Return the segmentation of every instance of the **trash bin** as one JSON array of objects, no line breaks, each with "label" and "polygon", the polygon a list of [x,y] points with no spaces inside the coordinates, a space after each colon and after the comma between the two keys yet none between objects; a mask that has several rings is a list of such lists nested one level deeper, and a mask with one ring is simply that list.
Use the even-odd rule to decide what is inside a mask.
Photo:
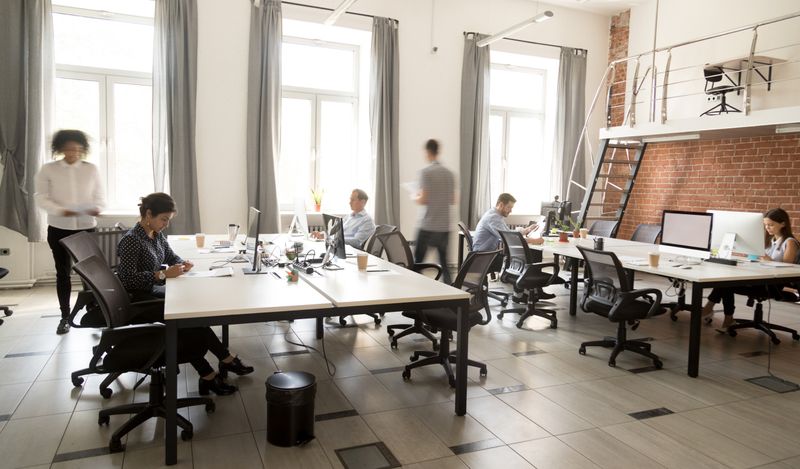
[{"label": "trash bin", "polygon": [[314,402],[316,390],[315,375],[305,372],[290,371],[288,372],[276,372],[266,380],[267,422],[267,441],[273,445],[287,447],[306,443],[314,438]]}]

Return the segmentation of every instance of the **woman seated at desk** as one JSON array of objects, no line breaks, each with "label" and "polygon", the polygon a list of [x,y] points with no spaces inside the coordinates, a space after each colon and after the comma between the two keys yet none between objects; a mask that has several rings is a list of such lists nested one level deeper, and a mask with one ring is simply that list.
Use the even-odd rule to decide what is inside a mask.
[{"label": "woman seated at desk", "polygon": [[[182,259],[172,251],[162,231],[168,227],[170,221],[177,211],[174,200],[166,193],[153,193],[141,199],[140,210],[141,220],[121,238],[118,247],[119,264],[117,268],[118,277],[125,288],[135,299],[165,298],[165,279],[179,276],[191,269],[193,265],[190,261]],[[198,328],[203,334],[196,334],[207,348],[220,360],[220,371],[228,371],[241,376],[254,372],[253,367],[245,365],[237,356],[232,355],[210,328]],[[199,386],[199,393],[206,396],[210,390],[219,395],[233,394],[238,388],[226,383],[220,374],[216,372],[206,360],[202,359],[202,363],[191,362],[200,375]],[[163,307],[152,321],[163,321]],[[182,343],[178,347],[192,347],[192,344]],[[165,270],[161,268],[162,264],[169,265]]]},{"label": "woman seated at desk", "polygon": [[[759,260],[791,263],[796,263],[800,249],[800,242],[793,236],[790,219],[787,212],[779,207],[767,212],[764,216],[764,225],[766,233],[765,246],[765,255],[761,256]],[[740,294],[750,296],[761,294],[780,300],[784,298],[783,286],[777,285],[771,285],[767,287],[762,286],[730,287],[714,288],[708,296],[708,300],[703,309],[702,317],[706,322],[710,323],[714,313],[713,308],[722,300],[724,317],[721,330],[724,331],[735,322],[733,318],[735,303],[734,294]]]}]

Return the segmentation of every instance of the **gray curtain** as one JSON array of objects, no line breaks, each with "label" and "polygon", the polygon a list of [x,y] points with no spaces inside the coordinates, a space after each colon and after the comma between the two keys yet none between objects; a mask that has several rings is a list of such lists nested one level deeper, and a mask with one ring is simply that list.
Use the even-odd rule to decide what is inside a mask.
[{"label": "gray curtain", "polygon": [[197,13],[195,0],[157,0],[155,11],[155,29],[153,79],[153,146],[154,184],[156,191],[169,191],[176,202],[180,214],[171,221],[170,232],[175,233],[194,233],[201,230],[198,201],[196,150],[195,143],[197,56]]},{"label": "gray curtain", "polygon": [[370,121],[372,152],[376,162],[375,220],[377,224],[389,224],[398,226],[400,218],[398,128],[399,93],[398,25],[395,19],[376,17],[373,20],[371,54],[370,87]]},{"label": "gray curtain", "polygon": [[281,59],[282,21],[281,2],[277,0],[254,0],[251,11],[249,54],[247,146],[247,185],[248,203],[261,211],[261,232],[276,233],[280,231],[279,210],[276,187],[276,165],[280,154],[281,82]]},{"label": "gray curtain", "polygon": [[571,174],[574,181],[585,187],[585,155],[583,146],[578,151],[578,143],[585,120],[585,98],[586,64],[587,50],[562,47],[560,60],[558,82],[558,96],[556,120],[556,149],[554,165],[556,176],[555,180],[561,183],[560,191],[555,188],[560,194],[563,201],[573,201],[573,210],[578,210],[583,199],[584,191],[578,187],[569,184]]},{"label": "gray curtain", "polygon": [[461,89],[460,150],[460,218],[471,227],[475,226],[484,212],[491,206],[489,164],[489,114],[490,54],[489,47],[477,47],[477,42],[487,36],[473,33],[465,34],[465,41],[462,70]]},{"label": "gray curtain", "polygon": [[2,0],[0,4],[0,161],[3,176],[0,180],[0,224],[27,237],[29,241],[36,242],[44,239],[42,214],[36,207],[34,200],[34,178],[45,159],[50,118],[52,110],[52,88],[54,77],[51,5],[50,0]]}]

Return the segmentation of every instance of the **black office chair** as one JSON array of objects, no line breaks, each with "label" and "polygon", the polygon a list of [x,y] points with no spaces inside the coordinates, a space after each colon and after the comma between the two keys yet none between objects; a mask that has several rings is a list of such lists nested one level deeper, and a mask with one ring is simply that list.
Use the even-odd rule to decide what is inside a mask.
[{"label": "black office chair", "polygon": [[740,110],[726,103],[726,94],[732,91],[737,91],[743,89],[743,86],[731,85],[724,85],[716,86],[713,84],[721,82],[725,75],[723,69],[718,66],[708,66],[703,69],[705,81],[704,91],[706,95],[713,96],[719,96],[721,102],[715,106],[702,113],[700,116],[711,115],[719,115],[723,113],[736,112],[741,112]]},{"label": "black office chair", "polygon": [[589,229],[588,234],[590,235],[602,237],[614,237],[617,229],[618,221],[606,220],[598,220],[593,223]]},{"label": "black office chair", "polygon": [[[500,303],[501,307],[507,306],[511,294],[507,292],[495,290],[488,290],[487,294],[489,298],[495,299]],[[459,230],[463,235],[466,241],[468,249],[471,253],[473,250],[473,239],[470,230],[464,222],[459,222],[458,224]],[[503,262],[503,256],[497,256],[490,267],[489,272],[491,274],[502,271]]]},{"label": "black office chair", "polygon": [[[362,245],[361,250],[377,257],[382,257],[383,251],[383,247],[377,237],[378,235],[396,231],[396,226],[383,224],[377,226],[373,233]],[[375,313],[360,313],[370,316],[376,325],[380,325],[383,317],[384,313],[377,314]],[[347,315],[343,315],[339,317],[339,322],[342,327],[347,325]]]},{"label": "black office chair", "polygon": [[747,306],[753,307],[755,303],[754,316],[752,320],[735,318],[735,323],[727,328],[727,332],[731,337],[735,337],[739,329],[752,328],[758,330],[768,335],[773,343],[777,346],[781,342],[774,331],[783,331],[791,334],[793,340],[797,341],[800,340],[800,335],[797,330],[788,327],[767,322],[764,319],[763,308],[762,303],[770,298],[779,298],[782,290],[782,286],[770,286],[772,287],[755,288],[751,288],[752,292],[748,295]]},{"label": "black office chair", "polygon": [[638,321],[664,313],[665,309],[661,305],[662,292],[657,289],[633,289],[633,279],[627,275],[616,255],[612,252],[588,249],[577,246],[586,263],[587,276],[581,306],[584,311],[593,313],[606,317],[612,322],[618,322],[617,337],[598,341],[583,342],[578,350],[581,355],[586,355],[586,347],[593,346],[614,347],[608,362],[609,366],[616,366],[616,358],[622,351],[627,350],[650,358],[656,368],[660,369],[663,365],[659,357],[651,352],[651,345],[643,340],[628,340],[626,324],[638,324]]},{"label": "black office chair", "polygon": [[[467,310],[469,327],[488,324],[491,318],[487,305],[488,301],[486,293],[486,278],[493,261],[499,255],[499,251],[470,252],[462,265],[452,286],[471,293],[470,304]],[[457,313],[450,308],[425,309],[418,313],[424,323],[441,331],[441,343],[438,352],[422,351],[414,351],[410,359],[412,363],[405,367],[402,376],[404,380],[410,379],[412,369],[433,364],[440,364],[444,369],[451,387],[455,387],[455,376],[450,365],[457,360],[456,351],[450,351],[450,341],[453,333],[457,328]],[[468,360],[468,365],[479,368],[481,376],[486,376],[487,370],[486,364],[472,360]],[[481,314],[481,310],[487,310],[487,315],[485,319]],[[427,358],[417,361],[420,357]]]},{"label": "black office chair", "polygon": [[[128,404],[101,410],[98,419],[99,425],[108,424],[111,415],[135,414],[112,434],[109,444],[110,453],[124,450],[121,440],[126,434],[152,417],[166,418],[164,383],[165,379],[163,370],[165,339],[164,326],[160,324],[143,324],[131,325],[137,316],[158,306],[160,299],[132,304],[122,284],[100,257],[93,256],[76,263],[73,268],[90,287],[106,321],[107,328],[103,330],[99,344],[93,348],[93,355],[90,366],[94,373],[113,374],[136,372],[150,376],[149,402]],[[178,398],[177,408],[199,405],[204,405],[208,413],[215,411],[215,401],[206,397]],[[181,438],[188,441],[193,435],[193,425],[179,413],[176,422],[182,428]],[[202,349],[194,351],[190,356],[178,348],[178,363],[185,363],[201,357],[206,353]]]},{"label": "black office chair", "polygon": [[[8,306],[4,305],[0,305],[0,311],[2,311],[5,317],[10,316],[13,314],[13,310]],[[0,279],[4,278],[9,272],[9,270],[5,268],[0,267]],[[4,321],[0,318],[0,325],[2,325]]]},{"label": "black office chair", "polygon": [[651,244],[657,244],[658,239],[661,234],[661,224],[639,224],[632,235],[631,240]]},{"label": "black office chair", "polygon": [[[501,281],[514,284],[515,293],[524,293],[527,299],[525,308],[518,308],[504,309],[497,315],[499,320],[507,313],[515,313],[521,315],[515,327],[522,328],[524,321],[531,316],[538,316],[550,320],[550,328],[556,329],[557,325],[557,319],[555,310],[537,309],[536,304],[539,300],[539,291],[545,287],[557,282],[559,269],[557,263],[547,263],[541,262],[542,258],[541,252],[530,250],[525,239],[519,231],[500,231],[505,259],[505,265],[501,277]],[[544,268],[552,268],[554,272],[548,273],[543,271]]]},{"label": "black office chair", "polygon": [[[407,241],[400,231],[395,231],[377,236],[385,251],[388,261],[419,273],[428,270],[435,270],[435,280],[439,279],[442,273],[442,267],[437,264],[427,263],[415,263],[413,254]],[[425,327],[421,320],[419,311],[404,311],[402,315],[413,320],[413,324],[395,324],[387,326],[387,331],[391,339],[390,346],[397,349],[397,340],[411,334],[420,334],[432,341],[434,350],[439,346],[438,341],[431,331]],[[395,330],[402,331],[395,334]]]}]

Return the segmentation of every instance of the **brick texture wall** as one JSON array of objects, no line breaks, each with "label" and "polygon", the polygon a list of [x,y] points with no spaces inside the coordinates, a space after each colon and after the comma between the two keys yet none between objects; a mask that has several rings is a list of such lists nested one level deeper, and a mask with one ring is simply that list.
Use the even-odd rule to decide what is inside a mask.
[{"label": "brick texture wall", "polygon": [[[612,17],[611,21],[609,43],[609,63],[614,60],[623,58],[628,55],[628,47],[629,27],[630,9],[617,15]],[[611,100],[611,126],[618,126],[622,124],[624,119],[625,87],[627,68],[627,63],[616,65],[614,81],[611,85],[612,87]]]},{"label": "brick texture wall", "polygon": [[[782,207],[788,211],[794,223],[794,232],[800,227],[800,134],[791,134],[654,144],[648,145],[618,236],[629,239],[638,223],[659,223],[663,209],[699,211],[711,209],[764,212],[775,207]],[[612,18],[609,60],[627,56],[629,11]],[[612,110],[612,126],[621,125],[623,117],[622,106]],[[616,81],[624,80],[625,72],[618,69]],[[612,104],[625,102],[623,97],[614,96]],[[624,83],[614,85],[614,92],[619,89],[624,90]]]}]

